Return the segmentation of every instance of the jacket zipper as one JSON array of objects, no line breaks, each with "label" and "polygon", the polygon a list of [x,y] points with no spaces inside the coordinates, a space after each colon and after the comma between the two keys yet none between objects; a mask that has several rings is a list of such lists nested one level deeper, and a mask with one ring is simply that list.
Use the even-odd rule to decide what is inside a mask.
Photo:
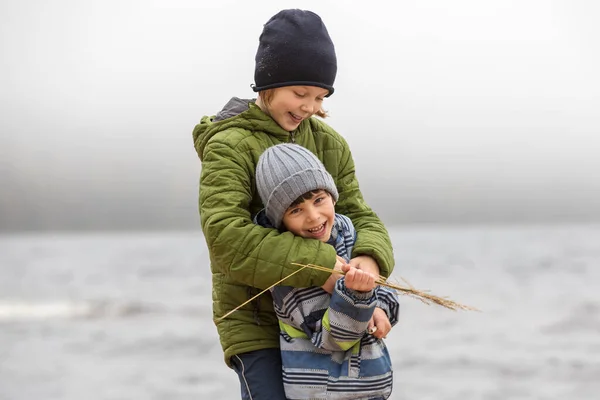
[{"label": "jacket zipper", "polygon": [[295,143],[295,139],[294,137],[295,131],[291,131],[290,134],[290,139],[291,143]]}]

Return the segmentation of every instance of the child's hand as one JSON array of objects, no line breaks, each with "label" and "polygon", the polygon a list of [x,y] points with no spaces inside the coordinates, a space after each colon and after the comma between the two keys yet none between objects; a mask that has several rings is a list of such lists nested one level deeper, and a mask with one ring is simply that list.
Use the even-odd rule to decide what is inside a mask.
[{"label": "child's hand", "polygon": [[342,271],[345,272],[345,286],[350,289],[362,292],[367,292],[373,290],[377,285],[375,282],[375,277],[370,273],[356,268],[348,264],[347,264],[342,267]]},{"label": "child's hand", "polygon": [[368,332],[379,339],[384,339],[391,330],[392,327],[386,312],[382,309],[376,306],[373,316],[369,322],[368,328]]},{"label": "child's hand", "polygon": [[345,260],[345,259],[338,255],[336,255],[336,265],[335,263],[334,271],[343,271],[343,266],[348,264],[347,263]]},{"label": "child's hand", "polygon": [[339,256],[335,256],[337,257],[335,265],[331,275],[327,280],[321,287],[330,294],[333,292],[336,282],[342,275],[335,271],[339,272],[343,271],[343,265],[347,265],[345,260]]}]

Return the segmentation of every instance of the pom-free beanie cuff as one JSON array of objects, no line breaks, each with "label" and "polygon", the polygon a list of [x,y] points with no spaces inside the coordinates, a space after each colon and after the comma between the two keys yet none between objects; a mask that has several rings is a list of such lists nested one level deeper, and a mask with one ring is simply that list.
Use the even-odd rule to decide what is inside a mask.
[{"label": "pom-free beanie cuff", "polygon": [[312,86],[322,88],[328,90],[328,93],[323,97],[330,97],[334,92],[334,87],[329,85],[324,84],[320,82],[308,81],[291,81],[287,82],[283,82],[270,84],[259,87],[255,85],[251,85],[254,92],[258,92],[269,89],[272,89],[289,86]]},{"label": "pom-free beanie cuff", "polygon": [[336,202],[338,198],[338,192],[334,182],[330,174],[322,169],[307,169],[298,172],[284,179],[273,189],[265,206],[267,216],[275,227],[280,228],[285,212],[296,199],[309,191],[321,189],[330,193]]}]

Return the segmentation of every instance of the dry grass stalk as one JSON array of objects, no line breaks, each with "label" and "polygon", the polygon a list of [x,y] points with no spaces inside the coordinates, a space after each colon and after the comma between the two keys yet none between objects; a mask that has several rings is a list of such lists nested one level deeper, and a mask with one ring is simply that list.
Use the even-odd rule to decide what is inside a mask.
[{"label": "dry grass stalk", "polygon": [[[408,286],[406,287],[388,282],[386,278],[380,275],[376,280],[377,284],[393,289],[400,294],[415,298],[415,299],[419,300],[428,305],[435,304],[455,311],[457,310],[461,310],[480,311],[473,307],[458,303],[446,298],[436,296],[420,290],[415,289],[410,283],[403,279]],[[302,267],[299,271],[305,268],[315,269],[331,273],[333,271],[328,268],[311,264],[303,265],[305,264],[291,263],[294,265]],[[339,274],[344,275],[344,272],[338,271]]]},{"label": "dry grass stalk", "polygon": [[[376,281],[378,284],[395,290],[400,294],[409,296],[421,301],[427,305],[436,304],[452,310],[464,310],[479,311],[478,309],[458,303],[448,299],[432,295],[426,292],[415,289],[412,285],[402,278],[409,287],[405,287],[387,282],[386,278],[380,275]],[[300,266],[298,270],[293,272],[270,286],[259,293],[217,319],[219,321],[227,317],[231,314],[285,280],[306,268],[320,270],[330,273],[333,271],[328,268],[312,264],[303,265],[305,264],[292,263],[293,265]],[[344,275],[344,272],[338,271],[339,274]]]},{"label": "dry grass stalk", "polygon": [[225,318],[242,307],[255,299],[275,286],[307,267],[308,266],[303,266],[303,267],[281,279],[254,296],[227,313],[221,317],[216,320],[219,321]]}]

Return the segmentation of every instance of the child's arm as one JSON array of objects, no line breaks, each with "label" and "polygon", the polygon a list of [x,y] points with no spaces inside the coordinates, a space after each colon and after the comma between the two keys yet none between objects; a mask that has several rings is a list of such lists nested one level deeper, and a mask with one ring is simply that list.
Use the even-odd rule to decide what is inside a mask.
[{"label": "child's arm", "polygon": [[[378,273],[387,277],[391,274],[394,266],[394,260],[392,246],[387,230],[377,215],[364,201],[355,172],[355,166],[350,149],[344,139],[340,136],[344,146],[342,158],[340,162],[343,166],[337,180],[338,184],[339,199],[336,205],[336,212],[348,216],[354,224],[357,234],[357,238],[352,253],[352,257],[363,255],[372,257],[376,263],[379,269]],[[369,269],[373,273],[377,273],[376,271]]]},{"label": "child's arm", "polygon": [[[293,288],[277,287],[273,289],[273,295],[275,302],[275,308],[282,325],[283,330],[291,337],[303,337],[309,339],[315,347],[331,351],[346,351],[358,343],[365,333],[376,306],[374,277],[359,270],[349,267],[350,271],[336,282],[335,287],[330,299],[321,296],[328,296],[317,288]],[[322,304],[329,299],[329,306],[324,313],[318,304]],[[366,292],[350,289],[348,286],[363,289],[372,288]]]},{"label": "child's arm", "polygon": [[322,328],[320,333],[313,336],[311,340],[315,346],[328,350],[337,351],[345,351],[351,348],[362,339],[365,333],[376,306],[376,297],[373,290],[366,292],[362,292],[350,289],[345,285],[346,275],[337,281],[335,290],[331,297],[330,305],[322,319]]},{"label": "child's arm", "polygon": [[[338,237],[335,246],[337,251],[347,257],[352,251],[356,238],[356,231],[352,222],[348,217],[337,213],[334,226],[338,233]],[[389,316],[390,312],[386,312],[383,308],[376,307],[369,325],[369,333],[372,327],[378,328],[373,334],[377,338],[384,338],[389,332],[396,321],[390,321]],[[364,266],[365,262],[361,263],[360,268],[363,271],[369,272],[373,274],[378,274],[379,270],[375,261],[370,256],[361,256],[349,261],[351,265],[356,268],[354,262],[365,259],[366,263],[371,262],[375,265],[370,269]],[[346,271],[350,271],[349,266],[344,265],[347,263],[338,255],[338,260],[343,262],[342,270]],[[334,278],[333,273],[329,280]],[[346,277],[346,283],[348,287],[347,275]]]},{"label": "child's arm", "polygon": [[382,309],[386,314],[388,318],[391,325],[392,326],[396,325],[399,319],[399,309],[400,307],[398,299],[398,294],[393,290],[383,286],[379,286],[375,289],[377,298],[376,307]]},{"label": "child's arm", "polygon": [[[320,241],[296,237],[289,232],[281,234],[274,229],[264,228],[253,223],[250,214],[249,205],[252,200],[252,189],[253,163],[251,152],[233,146],[228,140],[229,135],[235,135],[235,132],[223,131],[213,137],[205,147],[202,165],[199,199],[202,229],[210,252],[211,267],[214,272],[218,272],[241,284],[264,289],[300,268],[290,263],[313,264],[333,268],[336,261],[335,249]],[[320,286],[329,278],[329,273],[310,269],[306,269],[285,280],[283,284],[297,287]]]},{"label": "child's arm", "polygon": [[330,294],[332,294],[334,290],[336,282],[342,275],[335,271],[342,271],[344,265],[347,264],[345,260],[337,254],[336,259],[336,263],[332,273],[331,273],[329,277],[326,281],[321,287],[325,291]]}]

